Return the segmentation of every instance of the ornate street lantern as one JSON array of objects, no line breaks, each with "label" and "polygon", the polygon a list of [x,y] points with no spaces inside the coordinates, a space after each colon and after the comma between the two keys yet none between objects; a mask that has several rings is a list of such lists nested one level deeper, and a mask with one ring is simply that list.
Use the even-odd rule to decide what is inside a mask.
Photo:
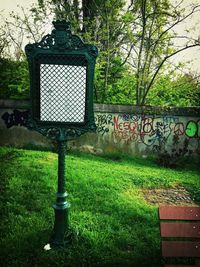
[{"label": "ornate street lantern", "polygon": [[68,219],[68,209],[70,205],[66,200],[67,194],[65,188],[65,150],[67,141],[75,138],[88,131],[95,131],[96,127],[94,122],[93,101],[93,81],[95,64],[98,51],[96,47],[92,45],[86,44],[77,36],[72,34],[70,28],[70,23],[65,21],[55,21],[53,24],[55,28],[51,34],[44,36],[40,42],[26,45],[25,50],[28,59],[30,76],[31,100],[31,113],[28,125],[30,129],[35,130],[48,137],[58,142],[58,189],[56,203],[53,207],[55,211],[55,220],[54,227],[50,242],[51,246],[64,246],[69,240],[65,236],[69,236]]}]

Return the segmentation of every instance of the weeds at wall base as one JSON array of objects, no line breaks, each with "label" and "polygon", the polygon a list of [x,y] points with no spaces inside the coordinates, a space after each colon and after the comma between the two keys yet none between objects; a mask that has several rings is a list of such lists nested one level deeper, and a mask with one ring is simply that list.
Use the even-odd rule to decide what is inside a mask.
[{"label": "weeds at wall base", "polygon": [[177,136],[174,136],[173,139],[171,152],[167,151],[167,150],[163,144],[161,142],[157,148],[157,154],[158,152],[157,161],[158,165],[163,167],[175,169],[178,168],[180,168],[186,165],[189,160],[190,162],[192,158],[194,161],[198,161],[192,156],[193,152],[193,151],[189,149],[189,140],[187,139],[184,140],[183,146],[182,148],[178,147],[178,141]]}]

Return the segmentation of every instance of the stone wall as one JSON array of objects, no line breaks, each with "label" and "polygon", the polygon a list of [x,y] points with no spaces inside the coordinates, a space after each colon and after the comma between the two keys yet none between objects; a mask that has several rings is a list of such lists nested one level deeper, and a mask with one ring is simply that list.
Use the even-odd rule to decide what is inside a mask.
[{"label": "stone wall", "polygon": [[[200,152],[200,108],[170,108],[148,107],[142,108],[134,106],[118,105],[107,105],[97,104],[94,106],[95,112],[95,117],[97,128],[97,132],[92,134],[86,134],[73,141],[69,144],[73,148],[96,153],[125,153],[133,155],[141,155],[145,156],[151,154],[155,154],[166,150],[170,154],[177,154],[184,155],[188,154],[198,157]],[[37,133],[27,130],[24,124],[25,117],[27,116],[27,109],[29,109],[29,101],[6,101],[0,100],[0,145],[10,145],[18,147],[27,147],[52,148],[52,143],[44,137]]]}]

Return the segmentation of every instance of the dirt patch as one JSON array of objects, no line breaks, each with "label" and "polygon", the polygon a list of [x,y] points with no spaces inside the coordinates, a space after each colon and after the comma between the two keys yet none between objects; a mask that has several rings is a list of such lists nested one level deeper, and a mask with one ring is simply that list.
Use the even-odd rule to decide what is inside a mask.
[{"label": "dirt patch", "polygon": [[189,193],[185,188],[181,187],[174,189],[148,189],[142,190],[142,192],[146,201],[152,204],[165,205],[174,205],[185,206],[189,206],[194,205],[192,206],[197,206],[197,205],[191,197]]}]

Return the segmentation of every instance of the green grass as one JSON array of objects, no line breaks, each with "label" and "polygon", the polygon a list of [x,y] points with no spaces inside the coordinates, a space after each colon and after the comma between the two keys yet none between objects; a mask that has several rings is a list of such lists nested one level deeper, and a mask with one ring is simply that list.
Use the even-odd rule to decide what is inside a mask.
[{"label": "green grass", "polygon": [[60,250],[43,251],[43,247],[48,241],[52,229],[54,218],[54,213],[52,206],[55,200],[55,194],[57,186],[57,157],[55,153],[7,148],[2,147],[0,151],[0,211],[1,215],[0,248],[0,267],[23,267],[82,266],[86,267],[93,266],[110,266],[161,267],[159,224],[156,205],[151,205],[145,201],[141,189],[154,188],[169,188],[181,185],[190,191],[194,198],[198,196],[200,189],[199,171],[194,167],[174,170],[158,167],[153,160],[145,159],[122,157],[115,160],[84,154],[71,154],[66,158],[67,176],[67,187],[71,204],[69,218],[71,230],[73,231],[73,241],[70,247]]}]

